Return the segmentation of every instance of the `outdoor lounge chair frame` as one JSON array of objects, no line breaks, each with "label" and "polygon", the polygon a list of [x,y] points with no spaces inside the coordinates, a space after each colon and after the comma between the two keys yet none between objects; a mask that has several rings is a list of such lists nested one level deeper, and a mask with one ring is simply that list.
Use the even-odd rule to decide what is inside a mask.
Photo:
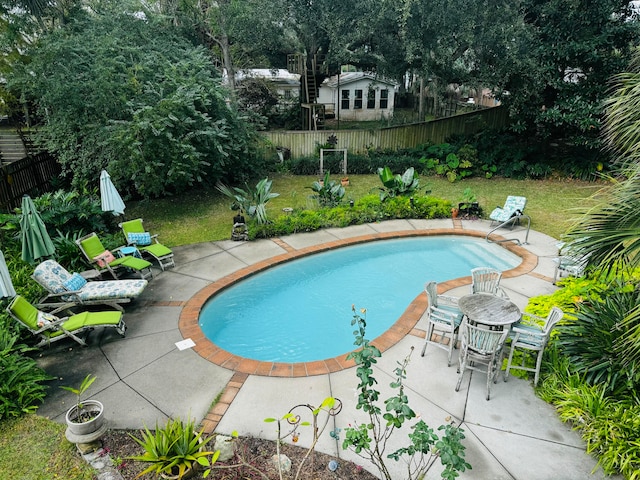
[{"label": "outdoor lounge chair frame", "polygon": [[[117,259],[101,268],[111,273],[114,279],[119,279],[117,272],[122,270],[129,271],[133,271],[140,275],[141,279],[148,279],[153,277],[150,263],[140,258],[132,257],[128,257],[121,253],[121,249],[125,246],[121,246],[110,251]],[[85,241],[95,237],[103,249],[101,253],[107,250],[103,245],[96,233],[93,232],[80,238],[75,241],[83,255],[90,265],[101,271],[96,259],[90,256],[83,245]],[[133,263],[139,264],[141,262],[145,262],[147,265],[143,267],[131,267]]]},{"label": "outdoor lounge chair frame", "polygon": [[[36,337],[40,340],[36,347],[41,347],[63,339],[70,338],[82,346],[87,346],[86,341],[82,339],[78,335],[92,330],[99,327],[113,328],[124,338],[126,334],[126,325],[124,321],[122,312],[85,312],[64,317],[56,317],[48,324],[38,327],[37,320],[39,310],[18,294],[6,308],[7,313],[14,319],[26,328]],[[96,321],[97,316],[105,316],[105,313],[116,321],[102,322]],[[74,323],[79,322],[74,328],[65,328]],[[29,318],[24,318],[25,314]]]},{"label": "outdoor lounge chair frame", "polygon": [[128,233],[147,233],[144,228],[143,224],[143,220],[140,218],[120,223],[119,226],[122,230],[126,241],[128,245],[136,247],[142,255],[153,258],[158,264],[163,271],[167,268],[175,267],[174,256],[173,252],[167,247],[160,243],[158,239],[158,234],[150,234],[151,245],[139,245],[135,242],[130,242]]},{"label": "outdoor lounge chair frame", "polygon": [[[83,287],[79,290],[74,291],[62,290],[64,281],[72,275],[54,260],[49,259],[44,261],[35,268],[32,278],[49,293],[40,299],[35,307],[49,310],[53,308],[50,313],[56,313],[77,305],[103,305],[125,312],[121,304],[130,302],[145,289],[148,281],[141,279],[108,280],[97,282],[91,282],[89,287]],[[117,286],[119,296],[112,296],[96,298],[82,298],[84,288],[91,288],[93,284],[103,286]],[[122,295],[123,286],[128,286],[123,290],[128,294]],[[134,287],[137,294],[132,294]]]}]

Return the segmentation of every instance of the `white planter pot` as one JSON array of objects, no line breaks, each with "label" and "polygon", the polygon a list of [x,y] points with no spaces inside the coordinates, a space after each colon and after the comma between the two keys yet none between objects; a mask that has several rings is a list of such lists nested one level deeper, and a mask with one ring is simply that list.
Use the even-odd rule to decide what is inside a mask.
[{"label": "white planter pot", "polygon": [[65,417],[67,426],[65,434],[68,440],[74,443],[90,443],[96,440],[102,436],[106,430],[106,424],[104,414],[104,407],[102,403],[96,400],[87,400],[82,403],[83,406],[79,414],[90,412],[94,417],[84,422],[78,421],[79,413],[75,405],[68,410]]}]

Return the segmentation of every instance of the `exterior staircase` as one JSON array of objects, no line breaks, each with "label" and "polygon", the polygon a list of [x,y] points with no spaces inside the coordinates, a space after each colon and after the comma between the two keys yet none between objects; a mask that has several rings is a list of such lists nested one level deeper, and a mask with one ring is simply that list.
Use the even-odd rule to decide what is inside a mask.
[{"label": "exterior staircase", "polygon": [[3,163],[10,163],[26,157],[27,153],[25,146],[21,138],[14,129],[6,128],[2,128],[0,131],[0,161]]},{"label": "exterior staircase", "polygon": [[319,83],[327,76],[327,70],[324,55],[314,55],[309,58],[302,54],[290,54],[287,60],[287,69],[292,73],[301,74],[302,90],[303,97],[301,101],[303,128],[309,130],[318,130],[323,128],[325,119],[325,105],[317,103]]}]

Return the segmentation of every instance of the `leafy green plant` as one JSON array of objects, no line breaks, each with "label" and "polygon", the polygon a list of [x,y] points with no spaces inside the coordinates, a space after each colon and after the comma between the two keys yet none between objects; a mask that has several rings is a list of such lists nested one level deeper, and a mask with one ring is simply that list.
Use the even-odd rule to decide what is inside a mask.
[{"label": "leafy green plant", "polygon": [[193,468],[196,464],[205,467],[203,477],[207,477],[210,473],[212,465],[216,462],[220,454],[219,450],[215,452],[204,450],[203,445],[203,430],[196,432],[194,423],[191,419],[185,423],[179,419],[169,419],[163,428],[157,425],[154,433],[146,427],[142,430],[139,438],[131,434],[131,438],[145,450],[144,454],[130,457],[132,460],[150,463],[150,465],[137,475],[139,477],[152,472],[158,475],[163,474],[175,474],[181,479],[187,470]]},{"label": "leafy green plant", "polygon": [[427,147],[425,156],[420,159],[423,168],[426,173],[434,173],[437,175],[444,176],[452,183],[459,179],[472,175],[473,161],[477,160],[477,151],[469,145],[464,145],[458,149],[454,146],[447,143]]},{"label": "leafy green plant", "polygon": [[279,194],[271,192],[272,181],[268,180],[268,178],[264,178],[257,183],[255,188],[251,188],[245,184],[245,189],[234,187],[231,188],[219,182],[216,187],[221,193],[233,200],[231,207],[234,210],[240,210],[256,220],[258,224],[263,224],[267,223],[266,205],[270,200],[279,196]]},{"label": "leafy green plant", "polygon": [[377,382],[373,368],[381,354],[380,350],[366,339],[366,309],[361,309],[362,317],[352,305],[353,316],[351,324],[357,328],[354,332],[356,349],[348,355],[346,359],[353,359],[357,365],[356,374],[359,380],[357,407],[369,416],[369,422],[351,425],[345,429],[346,437],[342,445],[343,449],[350,449],[360,456],[369,460],[378,468],[383,478],[391,480],[391,475],[386,464],[386,457],[398,461],[406,456],[408,469],[406,479],[423,479],[434,460],[439,457],[444,469],[441,478],[452,479],[458,477],[460,472],[472,467],[464,460],[465,448],[462,444],[464,437],[462,429],[451,424],[439,426],[438,430],[445,431],[441,438],[422,419],[412,426],[413,433],[409,434],[410,444],[384,457],[388,441],[397,429],[417,416],[410,406],[404,387],[406,368],[410,360],[411,352],[395,370],[395,380],[389,385],[397,392],[384,401],[385,407],[384,414],[379,404],[380,392],[375,389]]},{"label": "leafy green plant", "polygon": [[640,307],[640,292],[635,290],[634,286],[629,285],[627,289],[620,288],[612,292],[601,301],[593,300],[581,303],[578,307],[575,320],[561,327],[559,342],[565,354],[569,358],[574,369],[583,376],[588,383],[602,385],[608,393],[625,392],[632,394],[640,389],[640,363],[628,358],[625,351],[628,347],[623,340],[634,334],[632,327],[623,321]]},{"label": "leafy green plant", "polygon": [[323,181],[315,181],[310,188],[314,193],[311,198],[316,199],[321,207],[333,207],[339,205],[344,197],[345,193],[345,189],[340,183],[330,179],[330,173],[327,169]]},{"label": "leafy green plant", "polygon": [[83,409],[82,396],[89,388],[95,381],[97,377],[91,374],[88,374],[81,383],[79,387],[63,386],[59,387],[65,390],[72,392],[76,395],[76,402],[75,409],[78,420],[81,423],[83,419]]},{"label": "leafy green plant", "polygon": [[17,417],[25,413],[31,413],[36,411],[38,403],[42,402],[46,395],[46,389],[42,382],[52,379],[37,364],[32,358],[24,355],[32,349],[23,344],[19,343],[19,334],[0,327],[0,420],[10,417]]},{"label": "leafy green plant", "polygon": [[407,196],[412,194],[419,189],[419,176],[413,167],[408,168],[402,175],[398,174],[394,175],[389,167],[387,166],[378,169],[378,175],[383,185],[384,186],[379,188],[380,192],[380,201],[383,202],[388,198],[404,195]]}]

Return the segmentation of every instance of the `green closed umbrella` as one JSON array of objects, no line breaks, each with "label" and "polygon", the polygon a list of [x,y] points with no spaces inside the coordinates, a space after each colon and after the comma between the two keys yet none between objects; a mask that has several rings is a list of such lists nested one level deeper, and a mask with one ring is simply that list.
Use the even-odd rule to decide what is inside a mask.
[{"label": "green closed umbrella", "polygon": [[20,220],[22,248],[22,260],[26,262],[31,263],[40,258],[50,256],[56,251],[47,231],[44,223],[40,217],[31,198],[27,195],[23,196],[21,207],[22,209],[22,215]]}]

